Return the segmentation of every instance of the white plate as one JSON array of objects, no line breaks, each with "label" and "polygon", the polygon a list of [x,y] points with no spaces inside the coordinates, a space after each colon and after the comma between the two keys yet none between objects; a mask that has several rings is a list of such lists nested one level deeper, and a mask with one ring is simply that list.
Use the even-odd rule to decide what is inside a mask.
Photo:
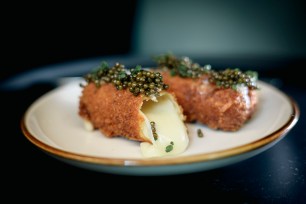
[{"label": "white plate", "polygon": [[[97,171],[117,174],[134,175],[166,175],[196,172],[220,167],[238,162],[251,157],[271,147],[284,137],[287,132],[295,125],[299,117],[299,110],[296,103],[290,98],[280,91],[267,83],[259,82],[260,93],[259,106],[253,118],[249,121],[237,132],[227,132],[212,130],[200,124],[186,124],[190,133],[190,143],[188,149],[181,155],[169,157],[150,159],[143,158],[140,152],[139,143],[122,138],[108,138],[102,135],[99,131],[89,132],[85,130],[81,119],[78,115],[78,104],[81,93],[81,89],[79,86],[79,80],[59,87],[36,100],[29,108],[22,119],[21,126],[24,134],[28,140],[38,147],[56,158],[73,165]],[[196,132],[199,127],[204,131],[204,137],[199,139]]]}]

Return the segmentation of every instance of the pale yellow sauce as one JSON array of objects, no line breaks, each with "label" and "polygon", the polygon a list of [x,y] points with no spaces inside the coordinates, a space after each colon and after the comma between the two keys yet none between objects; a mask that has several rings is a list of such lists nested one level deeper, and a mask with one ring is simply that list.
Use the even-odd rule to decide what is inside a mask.
[{"label": "pale yellow sauce", "polygon": [[[167,93],[162,96],[157,98],[158,102],[152,101],[145,101],[141,109],[141,110],[145,117],[145,121],[142,128],[143,134],[153,143],[142,142],[140,146],[141,147],[141,151],[144,157],[157,157],[171,155],[176,155],[181,153],[185,151],[188,145],[189,140],[186,127],[183,121],[182,114],[177,104],[173,98],[170,94]],[[158,139],[154,141],[153,135],[151,129],[150,120],[155,122],[156,131],[158,135]],[[166,147],[173,141],[173,148],[170,152],[166,152]]]}]

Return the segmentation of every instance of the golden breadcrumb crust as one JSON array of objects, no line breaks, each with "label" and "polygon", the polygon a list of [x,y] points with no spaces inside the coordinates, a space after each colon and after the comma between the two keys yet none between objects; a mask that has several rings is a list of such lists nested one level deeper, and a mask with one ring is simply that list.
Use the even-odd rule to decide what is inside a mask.
[{"label": "golden breadcrumb crust", "polygon": [[132,95],[132,93],[127,90],[118,90],[111,84],[105,84],[98,88],[92,83],[90,83],[83,89],[79,104],[79,115],[83,118],[91,122],[95,128],[99,129],[104,135],[110,137],[119,136],[123,136],[129,139],[133,140],[151,142],[142,134],[141,127],[144,121],[144,117],[141,114],[140,109],[143,103],[143,99],[141,95],[136,97]]},{"label": "golden breadcrumb crust", "polygon": [[178,103],[182,106],[184,113],[187,117],[186,121],[189,122],[194,121],[198,121],[214,129],[219,129],[227,131],[235,131],[241,128],[246,121],[253,115],[258,101],[257,90],[248,90],[247,94],[242,94],[241,92],[230,89],[220,89],[208,82],[208,76],[205,75],[198,79],[184,78],[177,76],[171,76],[167,71],[162,73],[164,82],[169,85],[169,92],[174,93],[177,99]]}]

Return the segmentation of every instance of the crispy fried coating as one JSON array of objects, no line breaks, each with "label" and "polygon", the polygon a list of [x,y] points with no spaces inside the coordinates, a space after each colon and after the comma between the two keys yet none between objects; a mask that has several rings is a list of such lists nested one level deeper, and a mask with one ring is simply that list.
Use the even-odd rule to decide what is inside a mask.
[{"label": "crispy fried coating", "polygon": [[141,125],[144,121],[144,117],[141,114],[140,109],[143,103],[143,99],[140,95],[136,97],[132,95],[132,93],[127,90],[118,90],[111,84],[105,84],[97,88],[92,82],[83,89],[79,104],[79,115],[83,118],[89,121],[93,124],[94,128],[99,129],[104,135],[109,137],[122,136],[132,140],[143,141],[150,142],[143,134],[141,130]]},{"label": "crispy fried coating", "polygon": [[203,75],[200,79],[183,78],[176,76],[171,76],[167,71],[162,73],[164,82],[169,85],[169,92],[174,93],[179,103],[183,108],[184,113],[187,117],[186,121],[189,122],[194,121],[198,121],[213,129],[219,129],[227,131],[236,131],[241,128],[246,121],[251,118],[255,110],[258,100],[257,91],[246,88],[245,92],[240,92],[229,88],[227,89],[220,89],[208,82],[208,75]]}]

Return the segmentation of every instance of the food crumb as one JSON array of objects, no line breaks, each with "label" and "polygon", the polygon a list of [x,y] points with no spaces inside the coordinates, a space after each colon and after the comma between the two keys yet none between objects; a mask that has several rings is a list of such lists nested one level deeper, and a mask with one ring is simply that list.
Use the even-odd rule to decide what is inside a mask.
[{"label": "food crumb", "polygon": [[204,137],[204,135],[201,129],[198,129],[197,132],[198,137],[200,138]]}]

